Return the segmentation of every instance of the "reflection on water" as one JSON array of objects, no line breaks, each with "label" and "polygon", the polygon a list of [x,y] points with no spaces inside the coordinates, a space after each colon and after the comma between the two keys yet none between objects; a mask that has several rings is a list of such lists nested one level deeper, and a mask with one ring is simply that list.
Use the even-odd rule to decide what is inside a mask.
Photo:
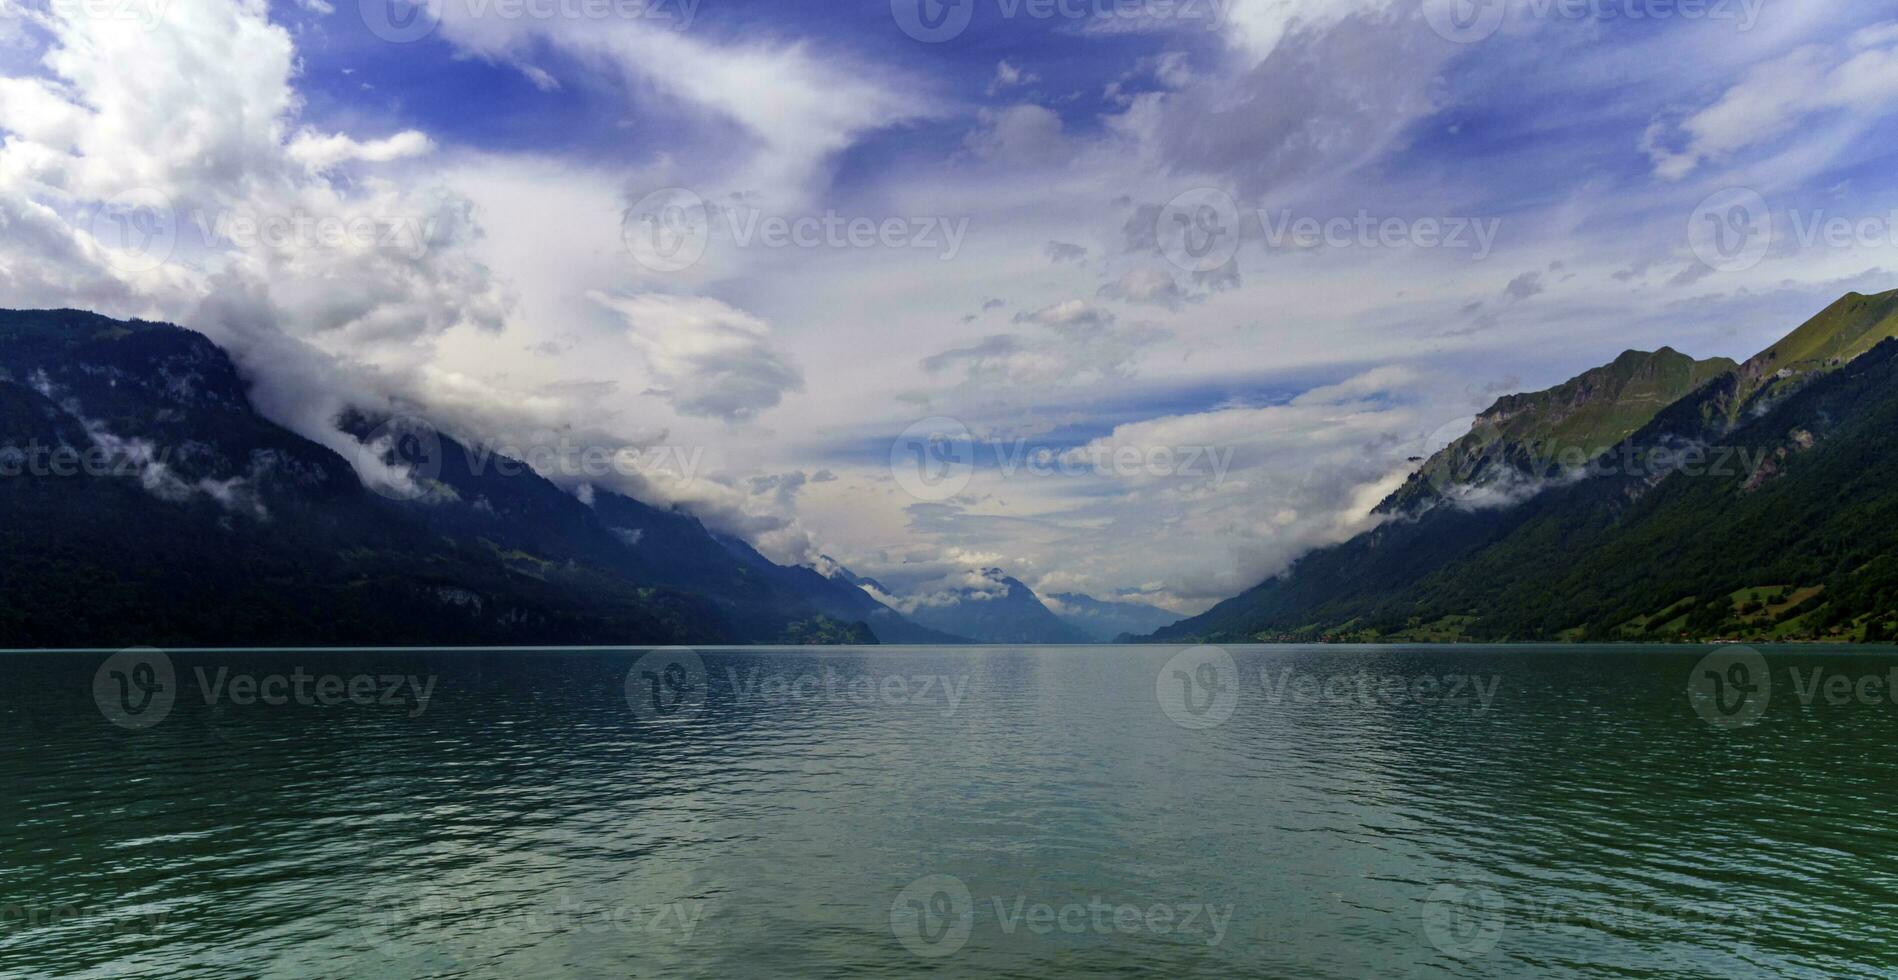
[{"label": "reflection on water", "polygon": [[786,650],[0,654],[5,826],[0,848],[0,974],[35,976],[885,976],[930,970],[942,975],[1567,976],[1889,976],[1898,964],[1888,913],[1898,905],[1896,658],[1807,650],[1732,651],[1546,648],[1110,648]]}]

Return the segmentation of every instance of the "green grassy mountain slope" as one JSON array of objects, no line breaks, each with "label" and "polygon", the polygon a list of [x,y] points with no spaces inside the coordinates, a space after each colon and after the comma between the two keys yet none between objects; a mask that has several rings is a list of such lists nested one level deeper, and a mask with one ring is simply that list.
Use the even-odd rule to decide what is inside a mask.
[{"label": "green grassy mountain slope", "polygon": [[1898,289],[1870,296],[1854,292],[1843,297],[1772,346],[1740,366],[1742,405],[1763,396],[1768,398],[1782,396],[1787,388],[1813,375],[1841,367],[1886,339],[1898,337]]},{"label": "green grassy mountain slope", "polygon": [[1712,380],[1739,367],[1727,358],[1696,359],[1665,347],[1655,352],[1627,351],[1611,362],[1544,391],[1504,396],[1476,418],[1471,431],[1432,456],[1409,480],[1377,508],[1380,513],[1410,513],[1471,491],[1557,476],[1563,469],[1578,467],[1624,440],[1663,409]]},{"label": "green grassy mountain slope", "polygon": [[[1892,340],[1790,396],[1781,404],[1720,440],[1738,464],[1730,469],[1681,468],[1670,472],[1652,458],[1659,447],[1692,445],[1669,431],[1649,431],[1638,442],[1651,461],[1634,472],[1606,474],[1549,493],[1495,544],[1445,565],[1391,602],[1366,611],[1365,624],[1390,632],[1453,615],[1469,617],[1468,634],[1487,638],[1662,639],[1699,638],[1858,638],[1898,617],[1898,407],[1898,342]],[[1807,589],[1808,603],[1764,619],[1739,596],[1757,588],[1788,596]],[[1693,425],[1693,413],[1682,412],[1670,423]]]},{"label": "green grassy mountain slope", "polygon": [[1891,326],[1895,293],[1865,298],[1854,293],[1748,364],[1777,363],[1771,398],[1737,369],[1704,380],[1586,468],[1503,507],[1438,506],[1396,510],[1383,525],[1342,544],[1306,555],[1289,571],[1153,636],[1157,640],[1386,639],[1877,639],[1898,625],[1898,570],[1890,556],[1898,543],[1898,340],[1875,343]]}]

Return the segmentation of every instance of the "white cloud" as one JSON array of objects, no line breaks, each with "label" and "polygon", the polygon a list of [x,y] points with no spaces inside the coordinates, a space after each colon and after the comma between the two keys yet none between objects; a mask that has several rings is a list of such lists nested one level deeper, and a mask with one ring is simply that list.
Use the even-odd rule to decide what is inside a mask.
[{"label": "white cloud", "polygon": [[[897,71],[798,41],[718,43],[656,18],[504,18],[480,15],[474,3],[442,4],[441,35],[469,53],[521,65],[538,44],[550,44],[619,76],[633,90],[670,97],[719,120],[717,152],[707,158],[740,162],[710,176],[732,190],[761,192],[769,202],[781,204],[805,199],[830,159],[869,131],[942,112],[921,84]],[[737,124],[752,145],[733,139],[728,125]],[[540,86],[551,78],[537,69],[529,74]]]},{"label": "white cloud", "polygon": [[1005,59],[998,63],[996,72],[987,89],[987,94],[994,95],[1004,90],[1034,83],[1041,79],[1038,75],[1023,70]]},{"label": "white cloud", "polygon": [[1167,332],[1150,324],[1120,325],[1115,314],[1085,300],[1071,299],[1013,316],[1013,323],[1037,329],[1019,334],[997,334],[932,354],[921,361],[920,366],[932,376],[960,369],[962,388],[1025,392],[1059,387],[1082,386],[1131,375],[1143,350],[1167,338]]},{"label": "white cloud", "polygon": [[714,299],[647,293],[627,296],[595,294],[595,301],[619,314],[628,326],[630,339],[641,349],[662,395],[682,414],[734,421],[748,420],[777,405],[787,393],[802,389],[802,375],[770,342],[770,327],[759,318]]},{"label": "white cloud", "polygon": [[384,139],[362,142],[341,134],[325,135],[307,131],[300,134],[287,147],[288,156],[315,171],[326,171],[347,162],[383,163],[425,155],[433,151],[434,145],[426,135],[418,131],[408,130]]},{"label": "white cloud", "polygon": [[1392,0],[1230,0],[1225,11],[1225,23],[1234,43],[1255,64],[1269,57],[1289,34],[1299,31],[1321,33],[1335,26],[1343,19],[1356,15],[1386,13],[1393,5]]},{"label": "white cloud", "polygon": [[1740,151],[1783,137],[1815,114],[1832,111],[1847,113],[1866,124],[1898,107],[1898,24],[1888,23],[1858,31],[1844,43],[1808,45],[1753,67],[1711,104],[1684,118],[1675,132],[1658,121],[1643,137],[1642,148],[1651,155],[1657,175],[1667,179],[1682,178],[1707,160],[1721,161]]},{"label": "white cloud", "polygon": [[1154,305],[1177,311],[1187,303],[1188,297],[1173,276],[1162,270],[1149,267],[1139,267],[1128,270],[1116,280],[1101,287],[1098,296],[1136,304]]},{"label": "white cloud", "polygon": [[1062,160],[1072,152],[1059,115],[1047,108],[1031,104],[1021,104],[998,110],[984,110],[981,115],[982,126],[969,134],[967,144],[971,151],[985,159],[1012,164],[1037,164]]}]

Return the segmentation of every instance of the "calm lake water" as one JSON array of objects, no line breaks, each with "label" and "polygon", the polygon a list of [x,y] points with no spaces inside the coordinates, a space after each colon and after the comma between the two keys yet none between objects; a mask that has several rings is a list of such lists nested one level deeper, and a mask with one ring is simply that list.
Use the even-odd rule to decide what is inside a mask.
[{"label": "calm lake water", "polygon": [[92,977],[963,976],[1891,976],[1898,968],[1898,711],[1891,690],[1898,658],[1853,651],[1611,648],[1092,647],[778,650],[1,654],[0,975]]}]

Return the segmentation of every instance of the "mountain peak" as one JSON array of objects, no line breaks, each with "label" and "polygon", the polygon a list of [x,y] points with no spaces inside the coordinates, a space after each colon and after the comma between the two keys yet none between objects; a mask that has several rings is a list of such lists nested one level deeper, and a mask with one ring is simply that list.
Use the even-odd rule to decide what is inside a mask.
[{"label": "mountain peak", "polygon": [[998,590],[963,588],[943,597],[952,601],[920,604],[911,614],[913,620],[927,627],[989,643],[1086,643],[1112,637],[1097,637],[1063,619],[1047,607],[1030,587],[995,566],[978,570],[984,578],[1002,588]]},{"label": "mountain peak", "polygon": [[1403,513],[1426,507],[1447,494],[1498,484],[1532,482],[1557,475],[1565,467],[1577,466],[1599,456],[1654,418],[1662,409],[1716,378],[1739,367],[1732,359],[1718,357],[1700,360],[1665,346],[1654,351],[1626,350],[1609,363],[1593,368],[1547,390],[1502,396],[1478,417],[1471,431],[1431,457],[1407,482],[1377,507],[1377,513]]},{"label": "mountain peak", "polygon": [[1841,367],[1886,339],[1898,336],[1898,289],[1871,295],[1849,292],[1783,338],[1741,365],[1741,403],[1748,403],[1757,396],[1783,393],[1786,384],[1800,384],[1805,377]]}]

